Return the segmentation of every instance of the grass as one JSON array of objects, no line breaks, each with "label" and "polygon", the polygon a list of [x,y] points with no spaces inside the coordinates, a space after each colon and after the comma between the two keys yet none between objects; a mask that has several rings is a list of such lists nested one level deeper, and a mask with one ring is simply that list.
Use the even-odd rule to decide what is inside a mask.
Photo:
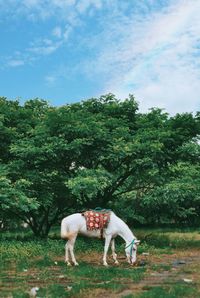
[{"label": "grass", "polygon": [[[90,293],[107,296],[108,298],[112,294],[119,295],[128,289],[132,289],[133,285],[139,288],[139,293],[133,295],[132,293],[125,297],[148,298],[161,297],[165,298],[182,297],[200,297],[200,292],[199,285],[186,285],[178,279],[172,284],[162,284],[158,287],[156,286],[152,287],[147,284],[144,292],[143,287],[139,287],[141,281],[145,281],[145,278],[155,272],[161,273],[172,270],[172,262],[168,260],[176,254],[176,259],[186,251],[197,250],[200,246],[199,232],[194,230],[190,231],[188,230],[150,230],[138,229],[134,232],[142,242],[138,250],[139,259],[145,258],[146,266],[130,267],[122,257],[124,254],[124,241],[118,240],[116,245],[118,254],[121,258],[119,267],[115,266],[110,258],[109,261],[110,266],[106,268],[101,265],[102,261],[103,243],[99,240],[79,237],[76,244],[76,253],[80,266],[78,267],[67,267],[64,262],[64,246],[65,242],[59,239],[59,235],[56,228],[47,240],[38,240],[34,238],[30,231],[14,233],[6,232],[1,234],[1,272],[2,288],[0,297],[29,297],[29,292],[32,287],[39,286],[38,297],[90,297]],[[198,264],[192,266],[185,266],[180,269],[181,274],[192,276],[195,274],[197,276],[200,272]],[[142,257],[144,252],[149,252],[149,257]]]},{"label": "grass", "polygon": [[196,230],[187,228],[188,229],[173,229],[175,230],[169,229],[150,229],[146,230],[140,229],[135,232],[138,238],[139,239],[151,246],[155,247],[156,248],[182,248],[180,249],[191,247],[200,248],[200,232]]},{"label": "grass", "polygon": [[194,288],[183,285],[179,284],[181,285],[177,285],[170,287],[155,287],[150,290],[147,292],[142,293],[138,295],[128,296],[125,297],[127,298],[153,298],[157,297],[162,298],[177,298],[188,297],[197,298],[196,292]]}]

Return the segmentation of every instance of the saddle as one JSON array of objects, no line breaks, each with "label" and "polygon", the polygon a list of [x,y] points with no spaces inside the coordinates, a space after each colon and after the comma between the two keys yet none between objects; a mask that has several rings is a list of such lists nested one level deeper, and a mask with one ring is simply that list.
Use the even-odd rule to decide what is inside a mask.
[{"label": "saddle", "polygon": [[107,228],[108,225],[110,221],[110,211],[106,209],[102,209],[100,210],[91,210],[83,212],[82,215],[85,217],[86,221],[87,230],[91,230],[89,231],[96,230],[100,230],[100,237],[103,238],[103,229]]}]

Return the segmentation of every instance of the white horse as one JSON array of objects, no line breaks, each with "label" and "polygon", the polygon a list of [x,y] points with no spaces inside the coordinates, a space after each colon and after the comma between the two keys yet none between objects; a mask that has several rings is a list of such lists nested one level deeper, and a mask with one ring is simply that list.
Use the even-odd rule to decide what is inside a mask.
[{"label": "white horse", "polygon": [[[136,239],[132,232],[124,221],[123,221],[112,212],[110,214],[110,221],[107,227],[103,231],[103,238],[105,238],[105,242],[103,258],[103,265],[108,266],[107,259],[107,253],[109,248],[110,242],[111,244],[112,254],[115,264],[119,264],[117,260],[117,255],[115,252],[115,240],[114,240],[117,235],[121,236],[126,242],[125,251],[127,257],[127,261],[131,264],[133,264],[136,262],[136,258],[137,246],[140,242],[140,241]],[[64,218],[61,223],[61,238],[64,239],[68,239],[68,240],[65,246],[65,261],[69,267],[71,265],[69,261],[69,253],[70,251],[72,261],[74,265],[78,265],[78,264],[75,258],[73,250],[77,235],[80,234],[91,237],[96,237],[100,238],[101,234],[101,230],[87,230],[86,221],[85,217],[80,213],[76,213],[71,215]]]}]

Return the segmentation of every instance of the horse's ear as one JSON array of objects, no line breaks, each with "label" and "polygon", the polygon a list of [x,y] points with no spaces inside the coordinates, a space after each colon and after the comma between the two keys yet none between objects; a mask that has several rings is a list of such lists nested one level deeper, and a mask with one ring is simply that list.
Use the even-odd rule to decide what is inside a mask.
[{"label": "horse's ear", "polygon": [[135,240],[135,244],[138,245],[140,244],[140,240]]}]

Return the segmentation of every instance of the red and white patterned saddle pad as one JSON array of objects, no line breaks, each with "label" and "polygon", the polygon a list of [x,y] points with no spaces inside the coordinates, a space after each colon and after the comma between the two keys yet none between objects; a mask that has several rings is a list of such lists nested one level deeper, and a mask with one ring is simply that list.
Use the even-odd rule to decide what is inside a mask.
[{"label": "red and white patterned saddle pad", "polygon": [[83,213],[84,216],[86,220],[87,229],[90,230],[96,230],[106,228],[110,220],[110,212],[100,212],[93,210],[95,211],[87,211]]}]

